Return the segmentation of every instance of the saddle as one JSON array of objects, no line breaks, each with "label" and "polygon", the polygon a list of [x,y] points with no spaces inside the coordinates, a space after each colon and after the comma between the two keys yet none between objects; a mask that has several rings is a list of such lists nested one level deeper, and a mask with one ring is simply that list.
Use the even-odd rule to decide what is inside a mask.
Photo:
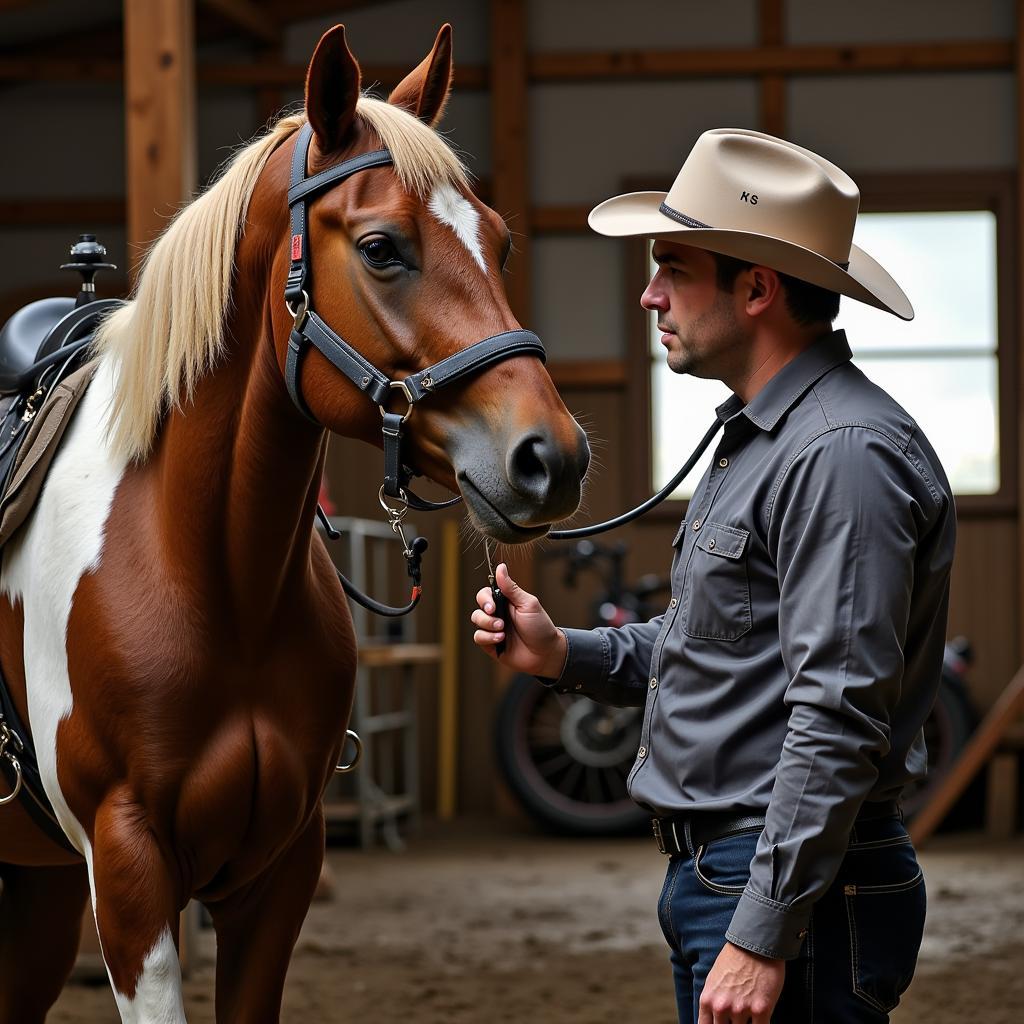
[{"label": "saddle", "polygon": [[[28,517],[41,491],[49,468],[75,410],[93,376],[97,364],[90,357],[90,343],[101,320],[122,304],[121,300],[97,300],[93,282],[96,271],[114,266],[103,261],[107,251],[90,235],[83,235],[71,250],[72,262],[61,267],[78,271],[85,279],[77,298],[55,297],[38,300],[17,311],[0,330],[0,559],[6,543]],[[4,679],[0,673],[0,806],[17,796],[40,827],[63,848],[75,852],[62,831],[42,786],[31,736],[19,718]]]}]

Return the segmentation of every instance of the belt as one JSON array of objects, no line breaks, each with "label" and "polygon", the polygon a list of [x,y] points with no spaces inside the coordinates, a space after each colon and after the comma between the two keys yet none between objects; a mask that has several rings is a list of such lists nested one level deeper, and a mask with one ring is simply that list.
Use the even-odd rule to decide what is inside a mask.
[{"label": "belt", "polygon": [[[764,815],[748,814],[738,814],[731,812],[696,812],[691,814],[652,818],[652,830],[660,852],[669,856],[687,854],[694,857],[700,848],[715,840],[746,832],[763,831],[766,819]],[[898,800],[864,802],[855,819],[861,821],[894,816],[903,816]]]}]

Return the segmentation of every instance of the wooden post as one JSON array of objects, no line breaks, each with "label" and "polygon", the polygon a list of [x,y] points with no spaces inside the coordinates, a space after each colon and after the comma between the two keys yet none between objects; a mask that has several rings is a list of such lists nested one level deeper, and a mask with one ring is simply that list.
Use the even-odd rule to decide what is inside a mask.
[{"label": "wooden post", "polygon": [[530,260],[528,158],[529,145],[527,115],[528,66],[525,0],[491,0],[491,116],[492,139],[493,190],[491,204],[508,222],[513,234],[515,251],[509,262],[506,283],[511,309],[521,323],[530,326]]},{"label": "wooden post", "polygon": [[459,641],[459,625],[461,616],[465,613],[465,603],[460,595],[459,536],[459,523],[453,518],[444,520],[442,539],[441,618],[442,656],[439,677],[437,813],[442,822],[455,817],[457,797]]},{"label": "wooden post", "polygon": [[195,112],[195,60],[193,0],[124,0],[126,133],[127,243],[129,261],[135,268],[149,245],[181,203],[192,195],[197,183]]},{"label": "wooden post", "polygon": [[[762,131],[775,136],[784,136],[786,128],[785,105],[785,91],[786,79],[781,73],[764,74],[761,79],[760,102],[760,121]],[[784,17],[784,0],[760,0],[759,12],[760,28],[760,46],[765,47],[781,47],[783,43]]]}]

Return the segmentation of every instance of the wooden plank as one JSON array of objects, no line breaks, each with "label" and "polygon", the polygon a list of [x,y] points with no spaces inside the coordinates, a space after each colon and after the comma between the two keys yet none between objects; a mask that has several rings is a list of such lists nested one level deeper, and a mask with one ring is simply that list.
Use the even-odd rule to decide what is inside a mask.
[{"label": "wooden plank", "polygon": [[265,43],[278,44],[282,33],[278,21],[264,10],[249,0],[201,0],[205,5],[216,11],[233,24],[248,34]]},{"label": "wooden plank", "polygon": [[625,360],[612,359],[605,360],[567,361],[550,363],[548,367],[549,373],[559,389],[587,390],[624,389],[627,381],[627,369]]},{"label": "wooden plank", "polygon": [[368,645],[359,647],[358,656],[360,664],[369,667],[385,667],[418,664],[436,664],[441,660],[442,648],[437,644],[425,644],[405,643],[400,644],[372,646]]},{"label": "wooden plank", "polygon": [[991,758],[1005,733],[1013,727],[1024,711],[1024,666],[1022,666],[991,709],[935,794],[910,824],[909,831],[914,845],[922,846],[940,824],[955,802],[980,770]]},{"label": "wooden plank", "polygon": [[[786,128],[785,95],[786,78],[780,73],[762,75],[760,87],[760,123],[762,131],[775,136],[784,136]],[[783,45],[784,22],[784,0],[760,0],[759,9],[760,31],[760,42],[763,47],[779,47]]]},{"label": "wooden plank", "polygon": [[[560,82],[632,80],[668,80],[776,75],[802,76],[867,73],[944,72],[987,70],[1009,70],[1014,67],[1013,43],[997,40],[946,44],[900,44],[857,46],[800,46],[662,51],[619,51],[552,53],[534,55],[526,60],[528,82]],[[0,81],[117,80],[122,66],[117,59],[37,55],[0,57]],[[201,63],[197,72],[200,83],[221,86],[298,85],[304,80],[306,64],[232,62]],[[455,87],[461,90],[486,88],[494,70],[480,65],[457,65]],[[404,65],[364,65],[363,81],[395,85],[410,70]]]},{"label": "wooden plank", "polygon": [[125,0],[125,71],[127,186],[127,251],[138,258],[156,235],[163,229],[176,208],[194,192],[197,182],[193,8],[191,0],[166,0],[158,5],[145,0]]},{"label": "wooden plank", "polygon": [[0,227],[82,226],[81,230],[88,230],[90,225],[116,225],[125,223],[125,200],[121,197],[103,198],[53,198],[34,198],[0,201]]},{"label": "wooden plank", "polygon": [[1002,40],[960,43],[899,44],[832,46],[779,46],[712,50],[571,52],[537,54],[530,61],[530,79],[546,82],[621,79],[663,79],[703,77],[739,77],[769,74],[810,75],[819,74],[1009,69],[1014,65],[1013,43]]},{"label": "wooden plank", "polygon": [[509,261],[506,279],[506,287],[512,311],[523,324],[530,321],[530,256],[528,163],[529,139],[527,116],[527,57],[526,0],[491,0],[490,50],[492,74],[491,103],[492,159],[492,205],[507,221],[514,237],[515,250]]},{"label": "wooden plank", "polygon": [[1017,753],[1004,753],[996,752],[989,763],[987,775],[986,796],[985,830],[989,838],[998,840],[1011,838],[1016,830],[1018,807],[1018,779],[1019,759]]}]

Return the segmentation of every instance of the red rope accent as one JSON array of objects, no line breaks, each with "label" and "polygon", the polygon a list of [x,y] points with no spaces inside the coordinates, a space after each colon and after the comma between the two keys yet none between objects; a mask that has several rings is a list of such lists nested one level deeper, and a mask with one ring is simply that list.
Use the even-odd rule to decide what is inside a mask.
[{"label": "red rope accent", "polygon": [[418,600],[422,592],[422,586],[413,586],[411,594],[411,600],[413,601]]}]

